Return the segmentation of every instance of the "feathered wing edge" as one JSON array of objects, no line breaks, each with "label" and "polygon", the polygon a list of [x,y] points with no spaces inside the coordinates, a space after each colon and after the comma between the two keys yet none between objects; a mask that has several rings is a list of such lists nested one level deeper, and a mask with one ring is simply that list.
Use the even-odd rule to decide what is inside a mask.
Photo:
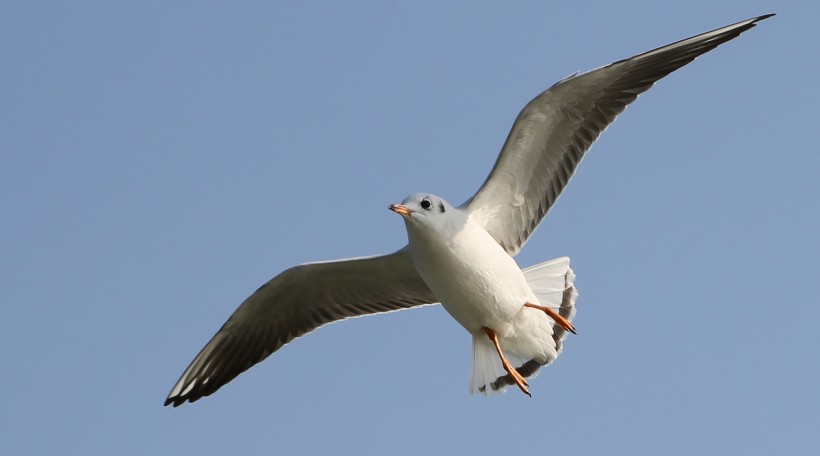
[{"label": "feathered wing edge", "polygon": [[179,406],[187,401],[192,402],[209,395],[292,340],[323,325],[348,318],[399,310],[436,303],[437,299],[418,275],[404,248],[389,255],[304,264],[288,269],[272,279],[245,300],[188,366],[165,400],[165,405]]},{"label": "feathered wing edge", "polygon": [[774,15],[770,14],[746,20],[667,45],[582,74],[575,74],[560,81],[528,103],[519,114],[489,175],[476,194],[462,205],[511,255],[515,255],[523,246],[565,188],[585,154],[598,137],[638,95],[650,89],[654,83],[703,54],[751,29],[756,23]]}]

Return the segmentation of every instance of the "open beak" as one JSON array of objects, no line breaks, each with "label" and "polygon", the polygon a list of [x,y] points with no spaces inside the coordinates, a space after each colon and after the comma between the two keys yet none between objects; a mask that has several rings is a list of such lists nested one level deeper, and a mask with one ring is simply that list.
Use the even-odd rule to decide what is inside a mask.
[{"label": "open beak", "polygon": [[402,204],[392,204],[387,208],[405,217],[410,215],[413,211],[412,211],[404,205]]}]

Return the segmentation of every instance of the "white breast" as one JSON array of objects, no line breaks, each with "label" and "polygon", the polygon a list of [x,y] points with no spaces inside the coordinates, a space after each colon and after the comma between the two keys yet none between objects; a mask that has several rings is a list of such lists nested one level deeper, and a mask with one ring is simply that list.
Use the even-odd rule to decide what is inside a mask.
[{"label": "white breast", "polygon": [[468,220],[460,229],[445,236],[415,236],[410,232],[410,254],[420,275],[451,315],[471,333],[478,333],[483,326],[493,329],[501,336],[511,334],[513,317],[520,311],[526,302],[537,302],[517,264],[482,227]]}]

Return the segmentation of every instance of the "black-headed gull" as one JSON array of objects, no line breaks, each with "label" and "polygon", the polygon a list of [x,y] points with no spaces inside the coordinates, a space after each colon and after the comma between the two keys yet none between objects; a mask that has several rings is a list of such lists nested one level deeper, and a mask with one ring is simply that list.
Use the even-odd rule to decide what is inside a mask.
[{"label": "black-headed gull", "polygon": [[439,303],[473,336],[472,392],[490,393],[514,385],[529,396],[527,378],[559,356],[566,332],[576,332],[571,322],[575,312],[574,275],[566,256],[521,270],[513,259],[562,192],[588,148],[625,107],[663,77],[754,26],[771,14],[753,18],[687,39],[584,73],[563,79],[528,103],[519,115],[488,178],[472,198],[457,208],[433,194],[416,194],[388,207],[403,217],[410,243],[392,254],[299,265],[283,271],[248,297],[189,365],[164,402],[176,406],[209,395],[293,339],[327,323],[354,317]]}]

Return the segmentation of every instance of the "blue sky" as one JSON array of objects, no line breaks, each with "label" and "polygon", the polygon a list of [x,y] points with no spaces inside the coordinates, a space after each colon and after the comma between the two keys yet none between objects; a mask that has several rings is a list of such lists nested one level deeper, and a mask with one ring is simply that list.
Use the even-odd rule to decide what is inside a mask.
[{"label": "blue sky", "polygon": [[[500,454],[814,454],[820,445],[818,226],[817,47],[819,7],[810,2],[739,1],[627,2],[592,4],[525,2],[478,6],[468,2],[322,5],[306,2],[7,2],[0,6],[0,333],[3,401],[0,410],[0,454]],[[534,95],[575,70],[586,70],[717,27],[771,11],[779,15],[661,81],[630,107],[593,147],[566,191],[517,260],[523,267],[560,255],[571,255],[580,294],[575,335],[557,362],[531,381],[532,400],[515,391],[489,398],[469,395],[470,336],[438,306],[332,324],[292,343],[209,398],[175,409],[160,405],[183,369],[241,301],[267,279],[294,263],[389,252],[406,243],[403,223],[385,207],[416,191],[435,192],[456,205],[473,194],[488,173],[517,113]]]}]

